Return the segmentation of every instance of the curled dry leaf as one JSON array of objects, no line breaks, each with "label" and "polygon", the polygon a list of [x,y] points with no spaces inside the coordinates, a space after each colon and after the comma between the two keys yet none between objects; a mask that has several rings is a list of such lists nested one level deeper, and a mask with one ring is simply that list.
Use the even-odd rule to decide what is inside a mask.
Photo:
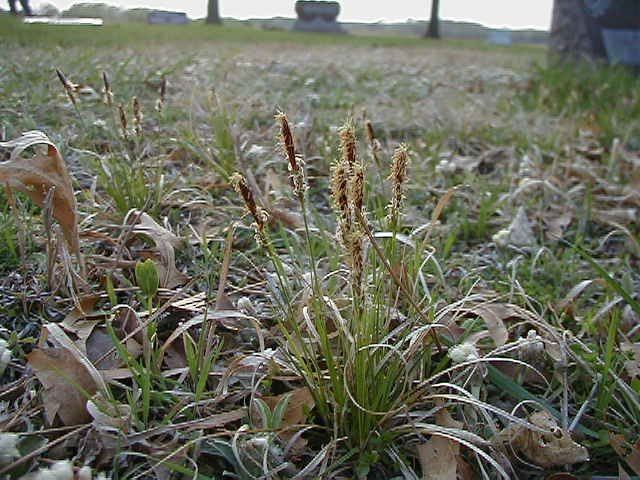
[{"label": "curled dry leaf", "polygon": [[586,448],[572,440],[570,433],[560,428],[555,418],[545,411],[533,413],[528,419],[529,423],[545,431],[538,431],[530,429],[520,424],[514,424],[499,433],[496,440],[524,457],[529,461],[543,468],[549,468],[589,461],[588,452]]},{"label": "curled dry leaf", "polygon": [[26,357],[29,364],[44,387],[43,394],[45,412],[49,423],[53,424],[57,416],[67,426],[87,423],[91,420],[91,416],[86,407],[87,399],[96,393],[97,385],[86,367],[80,362],[76,356],[67,349],[60,347],[54,348],[44,347],[33,351]]},{"label": "curled dry leaf", "polygon": [[587,288],[594,284],[602,284],[603,282],[598,279],[591,279],[582,281],[577,284],[570,290],[562,301],[558,304],[558,308],[566,313],[572,313],[574,304]]},{"label": "curled dry leaf", "polygon": [[288,427],[303,424],[306,420],[309,413],[315,406],[315,402],[308,387],[302,387],[281,395],[264,397],[261,399],[268,405],[271,410],[274,410],[280,401],[287,395],[291,396],[282,419],[282,427]]},{"label": "curled dry leaf", "polygon": [[128,405],[107,401],[99,391],[94,397],[87,401],[86,407],[88,412],[92,418],[92,423],[97,430],[101,431],[128,434],[131,426],[131,407]]},{"label": "curled dry leaf", "polygon": [[519,319],[532,319],[532,314],[521,308],[515,305],[507,303],[482,303],[476,305],[463,307],[455,310],[455,313],[461,314],[465,316],[470,316],[474,315],[481,318],[486,324],[489,336],[491,337],[497,346],[502,346],[507,342],[509,334],[504,321],[512,318]]},{"label": "curled dry leaf", "polygon": [[543,218],[546,226],[545,235],[548,241],[555,242],[562,239],[566,230],[572,222],[574,217],[572,210],[568,209],[555,216]]},{"label": "curled dry leaf", "polygon": [[[71,179],[64,161],[54,143],[43,133],[39,131],[30,131],[25,133],[20,137],[10,141],[0,143],[0,147],[13,148],[10,158],[7,162],[0,162],[0,182],[25,193],[40,207],[44,206],[46,196],[53,188],[53,216],[62,227],[65,239],[73,252],[79,256],[79,244],[77,210]],[[21,156],[27,148],[44,144],[47,148],[46,153],[40,153],[28,159]]]},{"label": "curled dry leaf", "polygon": [[516,215],[509,226],[505,229],[501,230],[494,235],[492,239],[498,246],[503,247],[510,245],[518,247],[527,247],[534,246],[536,242],[532,227],[530,222],[523,207],[519,207]]},{"label": "curled dry leaf", "polygon": [[132,210],[127,216],[126,223],[132,218],[137,221],[133,229],[134,233],[146,235],[153,241],[157,248],[160,259],[159,269],[160,273],[160,285],[164,288],[170,289],[182,284],[186,281],[187,277],[175,267],[175,248],[181,243],[181,239],[171,232],[160,225],[150,216],[146,213],[136,210]]},{"label": "curled dry leaf", "polygon": [[[464,462],[460,454],[460,443],[441,436],[433,435],[428,441],[417,446],[418,455],[423,475],[423,480],[457,480],[459,467],[464,467]],[[462,423],[454,420],[446,409],[442,409],[436,416],[436,423],[441,426],[458,429],[462,427]]]}]

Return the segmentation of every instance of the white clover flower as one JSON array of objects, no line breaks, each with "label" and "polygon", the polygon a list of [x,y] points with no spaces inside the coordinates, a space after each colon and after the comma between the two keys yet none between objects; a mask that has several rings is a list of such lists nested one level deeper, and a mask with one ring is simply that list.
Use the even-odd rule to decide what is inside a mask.
[{"label": "white clover flower", "polygon": [[458,364],[467,362],[475,360],[479,358],[479,353],[477,348],[473,344],[469,343],[463,343],[453,347],[449,350],[448,354],[454,364]]},{"label": "white clover flower", "polygon": [[74,480],[74,474],[72,462],[68,460],[64,460],[56,462],[48,468],[42,468],[31,477],[28,477],[32,480]]}]

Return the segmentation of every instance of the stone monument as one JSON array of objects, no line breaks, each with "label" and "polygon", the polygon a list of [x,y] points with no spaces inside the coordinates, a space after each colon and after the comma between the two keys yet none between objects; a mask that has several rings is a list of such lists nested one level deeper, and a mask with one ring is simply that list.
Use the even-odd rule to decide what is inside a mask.
[{"label": "stone monument", "polygon": [[555,0],[550,42],[552,52],[564,58],[601,60],[614,64],[621,64],[640,69],[640,1],[636,0]]},{"label": "stone monument", "polygon": [[337,21],[337,18],[340,12],[340,6],[338,2],[332,1],[304,0],[296,1],[295,8],[298,18],[293,26],[294,30],[310,32],[337,33],[345,33]]}]

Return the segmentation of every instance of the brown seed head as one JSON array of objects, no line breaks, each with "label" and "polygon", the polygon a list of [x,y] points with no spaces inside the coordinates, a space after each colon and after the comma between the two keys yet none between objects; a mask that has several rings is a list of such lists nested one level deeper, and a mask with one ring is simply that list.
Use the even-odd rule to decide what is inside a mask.
[{"label": "brown seed head", "polygon": [[160,112],[161,112],[164,106],[166,95],[167,81],[165,76],[163,75],[161,79],[161,81],[159,89],[159,97],[156,102],[156,110]]},{"label": "brown seed head", "polygon": [[302,198],[307,187],[303,167],[304,162],[301,157],[295,152],[295,143],[292,131],[286,114],[280,112],[275,117],[280,125],[280,135],[279,137],[284,154],[288,162],[288,169],[290,173],[290,180],[295,193],[300,198]]},{"label": "brown seed head", "polygon": [[340,147],[343,161],[349,166],[350,170],[357,161],[357,150],[356,143],[355,128],[352,121],[348,120],[340,130],[340,141],[341,139]]},{"label": "brown seed head", "polygon": [[257,232],[260,237],[264,239],[264,230],[267,220],[268,220],[266,212],[261,208],[257,206],[252,190],[250,189],[244,176],[236,172],[231,177],[230,181],[235,190],[241,195],[248,210],[254,218]]},{"label": "brown seed head", "polygon": [[376,136],[371,121],[367,119],[365,123],[367,137],[371,145],[375,144]]},{"label": "brown seed head", "polygon": [[334,164],[331,170],[331,194],[336,211],[341,218],[349,218],[348,187],[348,174],[346,165],[342,162],[339,161]]},{"label": "brown seed head", "polygon": [[126,113],[122,104],[119,104],[118,107],[119,117],[123,135],[126,139],[128,136],[128,122],[127,118]]},{"label": "brown seed head", "polygon": [[56,68],[56,73],[59,79],[63,86],[68,97],[74,106],[77,106],[76,99],[74,94],[75,88],[73,84],[70,83],[62,71]]},{"label": "brown seed head", "polygon": [[349,184],[349,202],[354,213],[356,220],[358,219],[359,215],[364,213],[364,186],[365,182],[364,173],[364,168],[361,162],[358,162],[353,165],[353,169]]},{"label": "brown seed head", "polygon": [[402,204],[404,197],[404,188],[407,178],[407,173],[409,161],[409,151],[406,145],[402,144],[395,151],[392,160],[391,174],[388,178],[392,183],[392,195],[391,202],[387,208],[389,213],[388,218],[389,222],[396,224],[399,219]]},{"label": "brown seed head", "polygon": [[111,108],[113,107],[113,94],[110,82],[107,73],[103,71],[102,76],[104,87],[104,103]]},{"label": "brown seed head", "polygon": [[280,125],[280,138],[283,149],[289,162],[289,168],[292,173],[296,173],[299,168],[297,161],[295,149],[295,144],[292,132],[286,114],[279,112],[275,117]]},{"label": "brown seed head", "polygon": [[141,105],[137,97],[133,97],[132,101],[132,105],[134,116],[134,126],[135,132],[137,136],[142,136],[142,124],[143,116],[142,112]]}]

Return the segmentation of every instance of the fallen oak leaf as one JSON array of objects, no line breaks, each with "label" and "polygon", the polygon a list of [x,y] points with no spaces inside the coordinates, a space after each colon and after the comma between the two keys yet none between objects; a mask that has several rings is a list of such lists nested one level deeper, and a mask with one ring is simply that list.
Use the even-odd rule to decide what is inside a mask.
[{"label": "fallen oak leaf", "polygon": [[[442,436],[434,435],[424,443],[417,446],[419,460],[422,470],[423,480],[457,480],[458,474],[459,463],[462,459],[460,453],[460,443]],[[446,409],[442,409],[436,415],[436,424],[445,427],[460,429],[463,423],[454,420]]]},{"label": "fallen oak leaf", "polygon": [[[53,190],[53,216],[61,225],[65,239],[71,249],[80,260],[77,209],[71,178],[65,163],[56,146],[45,134],[39,131],[30,131],[15,139],[5,142],[0,142],[0,147],[13,148],[10,158],[7,162],[0,162],[0,183],[6,184],[26,194],[40,207],[44,207],[46,197],[49,191]],[[40,153],[29,159],[20,156],[26,149],[38,145],[47,145],[47,154]]]},{"label": "fallen oak leaf", "polygon": [[519,424],[512,425],[500,432],[493,443],[501,443],[508,446],[517,453],[523,455],[526,459],[543,468],[551,468],[589,461],[589,455],[586,448],[572,440],[570,433],[560,428],[552,415],[545,411],[532,413],[528,419],[529,423],[543,431],[530,429],[523,425]]},{"label": "fallen oak leaf", "polygon": [[129,224],[130,220],[133,219],[137,222],[133,227],[133,233],[145,235],[151,239],[155,245],[161,260],[159,265],[160,277],[160,285],[164,288],[170,289],[182,284],[189,278],[175,267],[175,248],[181,243],[181,239],[171,232],[160,225],[147,213],[136,210],[131,210],[125,219],[125,225]]},{"label": "fallen oak leaf", "polygon": [[417,445],[418,455],[423,473],[422,480],[457,480],[457,460],[460,454],[460,444],[444,437],[438,436],[434,436],[423,444]]},{"label": "fallen oak leaf", "polygon": [[262,399],[269,407],[273,412],[283,399],[288,396],[289,400],[283,415],[281,425],[284,428],[299,425],[305,423],[310,411],[315,407],[315,401],[308,387],[301,387],[281,395],[262,397]]},{"label": "fallen oak leaf", "polygon": [[55,348],[44,347],[32,351],[27,357],[28,364],[34,370],[35,374],[44,387],[43,394],[45,411],[49,424],[54,424],[56,416],[67,426],[83,424],[90,422],[92,417],[86,409],[87,400],[97,392],[97,386],[92,376],[82,363],[67,349],[59,347]]}]

